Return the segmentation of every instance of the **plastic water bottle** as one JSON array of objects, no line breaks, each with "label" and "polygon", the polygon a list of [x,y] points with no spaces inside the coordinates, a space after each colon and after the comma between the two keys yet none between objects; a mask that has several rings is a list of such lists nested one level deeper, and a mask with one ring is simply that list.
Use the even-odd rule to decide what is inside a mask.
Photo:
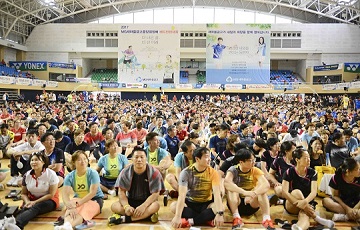
[{"label": "plastic water bottle", "polygon": [[326,153],[326,164],[327,166],[331,166],[330,157],[330,153]]}]

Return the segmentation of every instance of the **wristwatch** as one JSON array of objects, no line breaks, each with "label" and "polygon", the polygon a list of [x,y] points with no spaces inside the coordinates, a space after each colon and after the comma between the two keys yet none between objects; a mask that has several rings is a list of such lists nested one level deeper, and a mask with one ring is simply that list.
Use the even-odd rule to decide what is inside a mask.
[{"label": "wristwatch", "polygon": [[225,215],[224,214],[224,211],[219,211],[215,214],[217,215],[217,214],[221,216]]}]

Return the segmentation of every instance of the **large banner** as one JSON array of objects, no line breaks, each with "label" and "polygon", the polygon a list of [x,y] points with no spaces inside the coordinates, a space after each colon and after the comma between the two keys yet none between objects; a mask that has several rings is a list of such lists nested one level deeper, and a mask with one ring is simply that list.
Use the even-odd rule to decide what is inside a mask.
[{"label": "large banner", "polygon": [[47,69],[47,62],[43,61],[9,61],[10,67],[15,67],[15,69],[23,71],[46,71]]},{"label": "large banner", "polygon": [[131,24],[127,25],[121,25],[119,32],[119,36],[118,71],[118,81],[124,83],[130,83],[159,84],[178,84],[179,82],[180,45],[180,32],[178,27],[173,25],[138,25]]},{"label": "large banner", "polygon": [[219,84],[270,84],[270,34],[271,24],[246,24],[241,25],[207,24],[207,38],[206,61],[206,83]]},{"label": "large banner", "polygon": [[338,64],[331,64],[333,65],[328,65],[314,66],[313,69],[315,71],[326,71],[335,70],[339,69],[340,65]]}]

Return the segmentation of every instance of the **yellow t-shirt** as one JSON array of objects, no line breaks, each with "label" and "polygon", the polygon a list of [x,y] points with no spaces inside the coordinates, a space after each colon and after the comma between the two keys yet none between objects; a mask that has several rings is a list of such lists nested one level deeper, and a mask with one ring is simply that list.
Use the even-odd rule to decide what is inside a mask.
[{"label": "yellow t-shirt", "polygon": [[117,157],[113,158],[113,159],[109,157],[108,160],[108,170],[110,174],[106,176],[105,177],[105,178],[112,179],[116,179],[118,177],[119,171],[119,164],[118,159]]},{"label": "yellow t-shirt", "polygon": [[147,162],[151,165],[158,166],[158,158],[157,160],[158,155],[158,151],[157,148],[154,152],[150,152],[149,150],[149,162]]},{"label": "yellow t-shirt", "polygon": [[76,173],[75,180],[75,191],[78,195],[80,199],[81,198],[85,197],[88,193],[89,189],[88,188],[87,178],[86,173],[82,176],[78,176]]}]

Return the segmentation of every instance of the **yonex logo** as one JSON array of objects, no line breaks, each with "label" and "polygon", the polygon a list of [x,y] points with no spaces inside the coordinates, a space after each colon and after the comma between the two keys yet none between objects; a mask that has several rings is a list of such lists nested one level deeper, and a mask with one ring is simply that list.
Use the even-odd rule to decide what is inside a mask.
[{"label": "yonex logo", "polygon": [[22,65],[22,63],[15,63],[17,62],[13,63],[13,64],[16,69],[20,69],[20,68]]},{"label": "yonex logo", "polygon": [[78,184],[78,190],[83,189],[85,189],[85,184]]},{"label": "yonex logo", "polygon": [[356,72],[356,71],[359,66],[359,64],[348,64],[350,65],[345,68],[349,71]]}]

